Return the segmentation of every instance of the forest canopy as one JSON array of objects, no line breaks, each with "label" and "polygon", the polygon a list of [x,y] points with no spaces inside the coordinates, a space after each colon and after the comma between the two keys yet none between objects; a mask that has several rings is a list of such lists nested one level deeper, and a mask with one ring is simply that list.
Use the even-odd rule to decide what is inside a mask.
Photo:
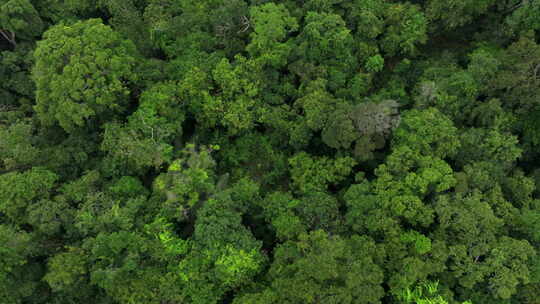
[{"label": "forest canopy", "polygon": [[540,0],[280,0],[0,0],[0,303],[5,304],[178,304],[183,303],[206,304],[537,304],[540,298]]}]

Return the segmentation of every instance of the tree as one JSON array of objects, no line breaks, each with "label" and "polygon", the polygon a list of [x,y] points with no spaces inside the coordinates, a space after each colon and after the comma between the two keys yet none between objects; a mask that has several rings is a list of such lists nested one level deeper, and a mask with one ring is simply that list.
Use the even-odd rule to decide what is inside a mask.
[{"label": "tree", "polygon": [[[135,0],[124,1],[98,0],[97,3],[98,8],[107,11],[110,18],[108,18],[108,24],[110,24],[114,30],[120,33],[125,37],[134,42],[141,54],[151,54],[152,48],[149,27],[147,26],[143,17],[143,7],[139,1]],[[90,6],[96,5],[94,1],[89,1]]]},{"label": "tree", "polygon": [[352,169],[356,162],[351,157],[344,157],[333,160],[326,157],[312,157],[308,154],[304,152],[300,152],[289,159],[290,169],[293,184],[300,193],[308,193],[315,190],[325,191],[329,185],[338,183],[346,178],[351,173]]},{"label": "tree", "polygon": [[129,102],[129,83],[135,81],[137,77],[133,73],[137,57],[135,47],[130,41],[122,39],[120,35],[97,19],[91,19],[70,25],[58,25],[51,28],[44,34],[44,40],[39,42],[35,52],[36,63],[32,71],[36,86],[36,104],[35,109],[42,123],[47,126],[58,124],[68,132],[72,132],[76,129],[88,125],[89,120],[100,122],[106,121],[113,117],[112,113],[121,113]]},{"label": "tree", "polygon": [[[438,294],[438,282],[424,282],[420,284],[413,289],[406,289],[399,297],[400,301],[404,303],[429,304],[448,304],[447,300],[445,300],[442,296]],[[466,301],[461,304],[473,304],[469,301]]]},{"label": "tree", "polygon": [[327,82],[323,79],[317,79],[308,84],[302,97],[295,101],[295,107],[301,109],[304,115],[301,122],[314,132],[322,130],[321,135],[322,141],[330,147],[337,149],[349,149],[355,143],[355,155],[365,160],[371,158],[373,150],[384,147],[385,140],[399,123],[400,119],[397,110],[398,104],[392,100],[385,100],[377,103],[369,100],[365,100],[357,105],[348,104],[345,100],[335,98],[325,90]]},{"label": "tree", "polygon": [[380,47],[382,51],[391,56],[396,54],[413,55],[417,52],[417,46],[426,42],[427,38],[426,32],[428,23],[427,19],[417,6],[409,3],[401,4],[390,5],[384,12],[385,16],[386,30],[385,34],[380,42]]},{"label": "tree", "polygon": [[522,151],[518,145],[518,139],[514,136],[507,133],[503,133],[493,130],[471,128],[461,134],[462,147],[459,152],[456,158],[458,163],[462,165],[468,163],[479,161],[485,161],[497,163],[497,167],[502,170],[507,170],[511,168],[516,160],[520,157]]},{"label": "tree", "polygon": [[[88,261],[91,283],[105,290],[108,295],[115,300],[122,303],[144,302],[149,303],[160,303],[159,284],[164,274],[161,272],[162,268],[154,267],[152,260],[148,259],[150,252],[155,247],[152,241],[135,232],[121,231],[111,233],[101,232],[95,237],[85,239],[82,249],[89,255]],[[72,273],[68,276],[81,276],[81,267],[84,275],[84,266],[76,268],[70,264]]]},{"label": "tree", "polygon": [[259,97],[261,83],[259,78],[261,67],[254,61],[238,55],[233,63],[224,57],[210,67],[208,72],[198,67],[191,67],[180,84],[180,95],[187,105],[188,109],[195,117],[200,127],[204,129],[213,129],[219,127],[224,127],[230,137],[249,130],[254,126],[258,119],[260,104],[256,102]]},{"label": "tree", "polygon": [[26,43],[19,43],[16,49],[10,51],[0,49],[0,74],[3,75],[0,87],[0,120],[3,124],[7,121],[12,122],[26,115],[28,118],[28,113],[32,112],[32,106],[35,94],[35,88],[29,72],[33,64],[33,60],[32,56],[33,48],[32,44]]},{"label": "tree", "polygon": [[30,170],[22,172],[12,172],[0,175],[0,189],[2,189],[0,196],[0,210],[7,218],[12,223],[21,225],[28,222],[28,208],[43,199],[47,199],[51,196],[51,192],[58,178],[56,174],[43,168],[35,167]]},{"label": "tree", "polygon": [[387,100],[379,103],[368,101],[358,104],[354,106],[345,104],[338,105],[333,113],[328,116],[328,122],[324,127],[322,134],[322,139],[324,143],[331,147],[336,149],[343,148],[347,149],[354,143],[354,151],[356,156],[363,160],[373,158],[372,150],[383,148],[385,144],[385,140],[399,123],[400,119],[396,109],[398,104],[391,100]]},{"label": "tree", "polygon": [[44,28],[44,24],[37,11],[29,0],[10,0],[8,1],[3,1],[0,5],[0,37],[6,40],[15,47],[18,39],[25,40],[32,40],[41,34]]},{"label": "tree", "polygon": [[40,270],[38,265],[30,262],[30,260],[37,252],[37,248],[33,246],[32,235],[9,225],[0,224],[0,295],[6,304],[19,304],[25,299],[30,300],[35,292],[39,285],[39,278]]},{"label": "tree", "polygon": [[105,297],[93,286],[91,286],[88,275],[88,257],[82,249],[75,247],[70,247],[65,251],[57,254],[51,257],[48,261],[48,270],[46,274],[43,278],[54,292],[64,298],[72,299],[78,301],[91,299],[99,301]]},{"label": "tree", "polygon": [[285,180],[288,173],[288,164],[286,152],[281,149],[284,145],[279,143],[279,139],[269,135],[264,135],[257,132],[253,132],[237,138],[233,141],[228,140],[222,140],[219,151],[217,151],[220,167],[230,174],[231,180],[238,180],[248,176],[253,180],[261,184],[261,186],[269,189],[286,184]]},{"label": "tree", "polygon": [[256,62],[249,61],[242,57],[236,56],[236,61],[233,65],[224,59],[218,64],[212,72],[212,75],[216,86],[222,93],[215,97],[215,101],[219,106],[216,110],[222,112],[221,124],[225,126],[231,135],[252,128],[256,120],[255,109],[257,105],[256,100],[259,93],[259,84],[256,78],[250,76],[260,68]]},{"label": "tree", "polygon": [[170,165],[167,172],[160,175],[153,181],[153,191],[155,196],[162,202],[160,214],[167,219],[171,220],[175,219],[180,221],[187,220],[189,212],[195,212],[210,195],[215,194],[217,178],[214,170],[216,164],[214,160],[211,156],[212,148],[201,146],[199,151],[193,144],[189,144],[182,152],[183,157],[175,160]]},{"label": "tree", "polygon": [[452,73],[452,76],[434,81],[423,81],[418,84],[415,99],[418,109],[435,108],[440,112],[449,118],[457,125],[463,124],[463,121],[467,121],[467,116],[462,113],[470,113],[474,110],[470,108],[478,94],[476,86],[471,75],[462,71],[451,68],[442,68],[438,69],[429,70],[430,73],[441,73],[445,70]]},{"label": "tree", "polygon": [[[395,132],[392,152],[387,158],[374,172],[376,178],[370,181],[361,174],[357,174],[355,178],[357,183],[349,187],[343,196],[347,206],[346,222],[351,229],[357,233],[366,234],[382,241],[382,245],[387,253],[387,259],[384,265],[385,270],[390,274],[387,280],[391,294],[397,295],[416,282],[443,271],[447,255],[444,244],[422,232],[437,222],[432,204],[437,197],[452,189],[456,183],[452,168],[441,158],[452,151],[437,149],[437,144],[443,143],[438,136],[449,137],[444,143],[456,146],[458,142],[455,134],[441,134],[434,129],[416,131],[414,125],[420,126],[425,122],[429,125],[432,115],[414,117],[410,111],[403,118],[402,122]],[[412,136],[418,136],[418,133],[434,131],[415,141],[401,140]],[[430,151],[414,144],[425,145],[436,148]],[[447,122],[448,126],[442,128],[452,130],[451,122]]]},{"label": "tree", "polygon": [[358,66],[358,62],[356,58],[353,54],[354,46],[354,40],[343,19],[339,15],[328,13],[324,13],[308,12],[305,18],[305,25],[295,40],[297,46],[295,49],[295,56],[302,64],[311,64],[315,66],[320,66],[324,74],[322,76],[328,80],[328,87],[331,92],[337,92],[338,89],[346,87],[347,80],[352,77],[351,72]]},{"label": "tree", "polygon": [[185,107],[181,99],[178,84],[174,82],[158,83],[141,94],[139,106],[135,112],[128,117],[128,122],[123,125],[116,123],[106,124],[101,149],[108,152],[112,162],[120,166],[136,172],[143,171],[150,167],[159,168],[164,164],[172,161],[174,140],[182,135]]},{"label": "tree", "polygon": [[505,21],[505,30],[510,34],[518,34],[523,31],[532,30],[537,30],[540,28],[540,24],[538,21],[538,16],[540,12],[540,2],[536,1],[511,1],[509,10],[511,13],[506,16]]},{"label": "tree", "polygon": [[[348,214],[349,220],[355,230],[362,231],[386,231],[390,233],[397,229],[396,222],[405,222],[412,225],[417,225],[426,227],[433,223],[434,219],[433,210],[429,203],[433,197],[452,188],[456,182],[451,168],[445,161],[429,156],[421,156],[416,152],[407,147],[400,147],[389,156],[385,164],[380,165],[375,171],[377,179],[372,182],[365,180],[358,184],[351,186],[345,197],[350,208]],[[359,220],[365,216],[366,220]]]},{"label": "tree", "polygon": [[274,192],[265,197],[260,203],[263,210],[263,216],[272,226],[276,233],[277,238],[282,240],[295,239],[303,233],[318,230],[324,230],[328,232],[339,232],[341,220],[338,201],[332,195],[322,192],[317,192],[309,193],[299,198],[294,198],[291,193],[283,192]]},{"label": "tree", "polygon": [[198,212],[198,216],[193,237],[193,246],[185,259],[179,263],[177,275],[185,286],[185,295],[194,302],[216,303],[228,291],[249,284],[250,280],[261,271],[265,263],[265,257],[261,251],[261,242],[256,240],[248,229],[242,225],[241,213],[233,209],[242,202],[229,198],[226,192],[207,201]]},{"label": "tree", "polygon": [[268,285],[258,292],[245,294],[235,299],[234,303],[323,303],[378,303],[383,295],[383,289],[381,285],[384,276],[380,268],[375,262],[379,260],[384,253],[368,237],[354,236],[348,239],[337,236],[331,236],[322,230],[318,230],[308,234],[302,234],[297,242],[288,241],[276,248],[275,259],[271,266],[266,279]]},{"label": "tree", "polygon": [[5,128],[0,128],[0,159],[2,159],[0,167],[5,170],[11,170],[26,169],[38,163],[41,151],[37,146],[37,141],[32,132],[32,125],[27,122],[18,122],[20,123],[13,124]]},{"label": "tree", "polygon": [[285,6],[281,4],[277,5],[273,3],[266,4],[252,7],[250,11],[251,21],[254,29],[250,43],[246,46],[246,50],[250,53],[251,57],[256,59],[262,65],[267,64],[273,67],[279,67],[284,66],[287,62],[290,54],[293,49],[292,40],[287,40],[287,35],[298,29],[298,24],[295,18],[291,17]]},{"label": "tree", "polygon": [[[488,0],[475,1],[467,0],[456,1],[451,3],[445,1],[431,0],[426,2],[426,15],[430,21],[432,21],[435,26],[445,29],[452,29],[466,24],[474,20],[478,15],[485,14],[489,7],[494,5],[496,1]],[[440,30],[435,27],[433,30]]]},{"label": "tree", "polygon": [[520,36],[518,40],[513,43],[499,55],[501,64],[496,77],[492,78],[490,84],[493,92],[497,94],[505,104],[503,105],[508,109],[513,109],[518,114],[524,115],[528,111],[535,110],[537,106],[537,101],[534,97],[538,91],[538,83],[540,79],[538,75],[540,68],[540,46],[532,39],[533,32],[527,32]]},{"label": "tree", "polygon": [[244,40],[249,34],[251,23],[248,17],[249,8],[243,0],[223,1],[185,1],[179,2],[172,0],[150,0],[145,8],[144,17],[148,24],[151,37],[155,45],[165,52],[169,57],[184,60],[191,57],[201,56],[202,62],[206,60],[205,56],[225,46],[225,52],[231,57],[243,50],[246,44]]},{"label": "tree", "polygon": [[348,12],[346,15],[348,21],[355,30],[354,36],[360,45],[359,51],[365,64],[377,57],[390,57],[399,54],[407,56],[414,55],[417,50],[417,46],[426,42],[427,21],[425,16],[420,10],[418,6],[407,3],[389,3],[379,0],[362,1],[358,0],[344,4]]},{"label": "tree", "polygon": [[406,146],[415,151],[425,155],[432,155],[436,157],[442,158],[454,156],[459,146],[459,142],[457,136],[457,130],[454,126],[451,120],[434,108],[430,108],[425,110],[412,110],[404,114],[401,121],[400,126],[394,133],[393,142],[393,146]]},{"label": "tree", "polygon": [[519,240],[503,235],[501,229],[504,222],[495,215],[490,205],[479,192],[474,192],[470,195],[464,196],[459,195],[453,198],[446,196],[441,196],[435,208],[441,223],[435,234],[445,233],[450,257],[449,270],[456,283],[466,288],[471,289],[481,282],[486,282],[489,287],[482,292],[496,298],[508,299],[515,291],[520,281],[526,283],[529,279],[529,270],[526,262],[536,253],[533,248],[526,240]]},{"label": "tree", "polygon": [[400,123],[400,117],[397,109],[398,105],[394,100],[385,100],[378,103],[367,101],[356,106],[352,110],[351,119],[356,130],[361,137],[357,139],[354,152],[356,156],[364,160],[374,158],[373,154],[373,150],[383,148],[387,139],[393,131]]}]

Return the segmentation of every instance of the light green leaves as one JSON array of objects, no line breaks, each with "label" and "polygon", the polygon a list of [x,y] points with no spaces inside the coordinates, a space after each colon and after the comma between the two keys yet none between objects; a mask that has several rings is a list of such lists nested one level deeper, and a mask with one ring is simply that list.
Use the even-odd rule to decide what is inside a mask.
[{"label": "light green leaves", "polygon": [[255,60],[261,64],[267,64],[274,67],[280,67],[287,63],[288,57],[293,48],[292,42],[287,42],[288,34],[298,29],[298,24],[295,18],[291,17],[287,9],[282,4],[268,3],[260,6],[254,6],[250,9],[251,21],[253,24],[254,30],[251,36],[251,43],[245,48]]},{"label": "light green leaves", "polygon": [[309,193],[314,190],[325,191],[329,184],[336,184],[348,176],[351,172],[353,167],[356,163],[352,158],[348,157],[339,158],[335,160],[332,160],[325,157],[320,158],[312,157],[303,151],[290,158],[289,163],[291,167],[291,172],[293,183],[298,190],[303,193]]},{"label": "light green leaves", "polygon": [[460,144],[457,135],[457,128],[454,127],[451,120],[434,108],[430,108],[422,111],[416,110],[412,110],[403,115],[399,128],[394,133],[394,146],[406,146],[414,151],[424,155],[432,155],[436,157],[444,158],[448,156],[454,156]]},{"label": "light green leaves", "polygon": [[230,245],[227,245],[223,255],[216,260],[216,271],[221,278],[225,286],[231,285],[234,286],[237,281],[249,279],[259,271],[262,263],[259,252],[255,248],[250,251],[246,251],[242,249],[237,249]]}]

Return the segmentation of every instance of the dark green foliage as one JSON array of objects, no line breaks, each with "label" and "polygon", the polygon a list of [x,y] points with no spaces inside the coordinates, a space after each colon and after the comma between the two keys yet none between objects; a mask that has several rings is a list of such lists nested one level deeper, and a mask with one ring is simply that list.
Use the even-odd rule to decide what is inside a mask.
[{"label": "dark green foliage", "polygon": [[234,303],[373,303],[377,303],[383,295],[383,290],[380,284],[383,278],[383,274],[380,268],[374,262],[382,258],[379,249],[370,238],[355,236],[350,239],[345,239],[338,236],[330,236],[321,229],[308,234],[301,234],[297,242],[287,241],[276,249],[274,262],[267,275],[266,280],[269,285],[257,293],[250,293],[237,298]]},{"label": "dark green foliage", "polygon": [[38,12],[29,0],[11,0],[0,2],[0,35],[14,46],[17,46],[17,42],[20,40],[31,40],[40,35],[43,30],[44,24]]},{"label": "dark green foliage", "polygon": [[27,209],[41,200],[49,198],[54,185],[58,177],[54,173],[39,167],[35,167],[30,170],[21,173],[13,172],[3,174],[0,178],[0,185],[3,190],[0,196],[0,211],[10,222],[15,223],[22,224],[27,221],[26,217],[28,213]]},{"label": "dark green foliage", "polygon": [[540,0],[285,0],[0,0],[0,304],[177,304],[184,303],[207,304],[383,304],[537,304],[540,297]]},{"label": "dark green foliage", "polygon": [[450,2],[448,1],[432,0],[428,0],[426,4],[426,15],[436,25],[445,29],[451,29],[469,23],[477,16],[486,12],[488,8],[496,2],[492,0],[462,0]]},{"label": "dark green foliage", "polygon": [[137,172],[141,172],[150,167],[160,168],[162,164],[171,162],[173,155],[173,141],[182,135],[182,124],[184,120],[184,107],[180,98],[180,93],[176,83],[171,82],[157,84],[141,94],[140,103],[136,111],[128,117],[128,122],[122,125],[118,123],[110,123],[105,125],[101,149],[109,153],[111,162],[122,169],[131,170]]},{"label": "dark green foliage", "polygon": [[0,262],[0,295],[5,303],[11,304],[20,303],[22,299],[26,298],[31,296],[35,288],[38,283],[32,275],[26,272],[33,269],[28,264],[28,258],[32,256],[33,250],[31,244],[31,236],[27,233],[20,231],[6,225],[0,225],[0,251],[1,255]]},{"label": "dark green foliage", "polygon": [[20,122],[9,126],[9,127],[0,129],[0,159],[2,159],[2,164],[1,168],[5,170],[11,170],[15,169],[28,168],[39,163],[40,150],[36,145],[36,139],[32,133],[32,126],[28,123]]}]

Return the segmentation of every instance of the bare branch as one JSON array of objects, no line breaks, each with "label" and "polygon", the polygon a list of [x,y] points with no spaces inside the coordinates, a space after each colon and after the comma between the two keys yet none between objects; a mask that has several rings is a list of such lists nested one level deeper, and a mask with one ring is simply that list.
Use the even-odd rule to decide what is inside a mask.
[{"label": "bare branch", "polygon": [[0,34],[10,43],[15,47],[16,45],[15,37],[15,33],[11,31],[7,30],[4,30],[0,29]]},{"label": "bare branch", "polygon": [[241,24],[243,27],[238,33],[242,33],[246,31],[250,28],[250,20],[245,16],[243,16],[240,18]]}]

